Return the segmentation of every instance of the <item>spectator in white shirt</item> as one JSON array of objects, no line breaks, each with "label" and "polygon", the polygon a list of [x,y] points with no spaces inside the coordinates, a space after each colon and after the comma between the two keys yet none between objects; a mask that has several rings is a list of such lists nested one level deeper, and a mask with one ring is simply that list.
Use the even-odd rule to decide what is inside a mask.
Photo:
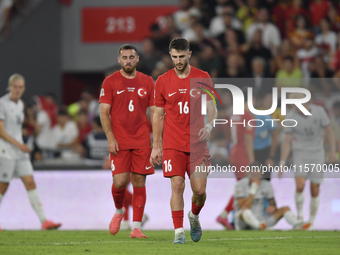
[{"label": "spectator in white shirt", "polygon": [[262,30],[262,41],[264,46],[270,49],[273,55],[275,56],[281,44],[281,38],[280,33],[278,29],[274,24],[270,23],[269,22],[269,17],[268,10],[265,8],[261,8],[258,12],[258,17],[256,22],[255,22],[248,28],[247,33],[247,41],[251,41],[252,38],[254,34],[258,29]]},{"label": "spectator in white shirt", "polygon": [[319,53],[327,56],[325,59],[326,63],[330,59],[328,58],[329,54],[333,53],[336,49],[337,43],[337,34],[333,31],[330,30],[330,20],[326,17],[320,20],[320,22],[321,34],[317,35],[315,39],[315,42],[319,49]]},{"label": "spectator in white shirt", "polygon": [[49,116],[46,111],[42,108],[41,104],[37,103],[36,103],[34,107],[34,109],[36,113],[36,117],[34,123],[35,141],[37,146],[39,150],[46,150],[50,148],[51,140],[51,120]]},{"label": "spectator in white shirt", "polygon": [[183,31],[182,36],[184,38],[191,43],[194,42],[199,42],[201,39],[210,37],[210,35],[209,31],[204,28],[203,24],[198,17],[194,16],[190,16],[190,28],[187,29]]},{"label": "spectator in white shirt", "polygon": [[[212,36],[216,37],[221,34],[225,32],[226,29],[230,22],[230,27],[233,29],[241,30],[242,28],[242,23],[235,17],[234,16],[235,12],[233,6],[231,5],[224,5],[221,9],[221,13],[217,16],[212,19],[210,23],[209,29]],[[228,20],[231,19],[230,21]]]},{"label": "spectator in white shirt", "polygon": [[189,0],[180,0],[180,7],[181,9],[177,11],[173,14],[174,20],[175,23],[178,30],[183,31],[186,29],[188,29],[190,27],[189,16],[189,10],[191,6],[191,1]]},{"label": "spectator in white shirt", "polygon": [[318,53],[318,50],[316,46],[314,46],[314,41],[313,34],[310,34],[304,38],[303,44],[303,48],[299,49],[296,54],[301,66],[302,71],[304,80],[304,85],[308,88],[309,86],[311,73],[310,72],[310,65],[314,60]]},{"label": "spectator in white shirt", "polygon": [[72,148],[76,146],[79,142],[79,132],[76,123],[72,120],[71,120],[69,116],[65,110],[59,110],[58,114],[57,119],[58,124],[52,129],[51,136],[51,145],[53,145],[55,151],[61,151],[63,157],[64,152],[68,152],[72,151]]}]

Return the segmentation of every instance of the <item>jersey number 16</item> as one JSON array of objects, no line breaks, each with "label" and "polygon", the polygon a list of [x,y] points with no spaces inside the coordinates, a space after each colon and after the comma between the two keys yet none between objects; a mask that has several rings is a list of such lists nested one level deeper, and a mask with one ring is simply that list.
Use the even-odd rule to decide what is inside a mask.
[{"label": "jersey number 16", "polygon": [[164,163],[164,168],[165,172],[171,172],[172,170],[171,159],[167,160],[165,160]]},{"label": "jersey number 16", "polygon": [[188,102],[187,100],[184,104],[184,105],[183,107],[183,102],[180,102],[178,103],[179,107],[180,114],[188,114],[189,112]]}]

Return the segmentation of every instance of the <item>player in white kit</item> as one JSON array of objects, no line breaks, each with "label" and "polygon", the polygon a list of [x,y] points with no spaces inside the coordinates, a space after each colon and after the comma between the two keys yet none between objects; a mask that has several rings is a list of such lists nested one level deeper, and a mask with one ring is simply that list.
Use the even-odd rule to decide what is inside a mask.
[{"label": "player in white kit", "polygon": [[[245,177],[237,182],[235,186],[234,196],[235,218],[235,230],[255,229],[259,229],[263,230],[276,224],[282,217],[295,229],[300,229],[304,230],[310,227],[310,223],[304,224],[298,221],[298,220],[288,206],[278,208],[275,201],[273,188],[270,182],[262,178],[262,171],[257,172],[251,172]],[[269,204],[265,209],[265,201],[267,199]]]},{"label": "player in white kit", "polygon": [[9,185],[9,182],[15,177],[21,178],[27,190],[29,200],[42,225],[42,229],[56,229],[62,225],[59,223],[55,223],[46,219],[45,213],[41,203],[39,195],[36,189],[36,185],[33,176],[33,168],[29,158],[29,153],[31,150],[27,145],[23,143],[22,132],[22,125],[24,118],[24,105],[21,99],[20,99],[25,89],[25,82],[24,77],[19,74],[13,74],[9,79],[8,89],[9,93],[0,98],[0,203]]},{"label": "player in white kit", "polygon": [[[319,187],[323,180],[323,169],[325,161],[325,156],[323,134],[324,131],[328,133],[328,140],[330,147],[329,159],[330,163],[335,163],[335,140],[333,131],[330,125],[330,121],[324,109],[320,106],[308,103],[302,105],[312,114],[306,116],[295,106],[286,116],[286,125],[292,125],[295,123],[289,123],[288,119],[296,120],[298,124],[294,127],[284,127],[285,136],[282,148],[280,165],[285,165],[292,149],[293,164],[295,172],[296,189],[295,198],[298,219],[302,222],[303,220],[303,207],[304,199],[303,192],[305,185],[306,179],[310,179],[311,185],[310,217],[309,221],[311,225],[310,229],[312,229],[319,204]],[[293,94],[292,98],[301,98],[300,94]],[[282,177],[282,171],[279,176]]]}]

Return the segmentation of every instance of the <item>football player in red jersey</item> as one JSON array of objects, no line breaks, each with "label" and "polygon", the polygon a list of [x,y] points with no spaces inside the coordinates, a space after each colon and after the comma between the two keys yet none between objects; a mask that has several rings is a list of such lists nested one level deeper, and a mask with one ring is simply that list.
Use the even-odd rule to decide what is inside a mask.
[{"label": "football player in red jersey", "polygon": [[[197,96],[197,92],[193,93],[190,87],[190,80],[193,78],[206,79],[210,80],[209,74],[189,65],[189,59],[192,53],[189,49],[189,44],[184,38],[175,38],[170,42],[169,49],[171,58],[175,67],[158,78],[155,85],[155,112],[153,120],[153,132],[154,136],[153,149],[150,161],[152,165],[161,163],[163,157],[163,171],[164,177],[169,177],[171,180],[172,193],[170,202],[175,233],[175,237],[174,244],[180,244],[185,243],[185,236],[183,228],[183,211],[184,207],[183,194],[185,186],[185,172],[189,177],[193,193],[192,200],[192,208],[188,215],[191,228],[190,232],[192,240],[196,242],[200,240],[202,233],[198,215],[203,206],[206,199],[206,192],[207,174],[199,175],[198,178],[193,177],[194,171],[198,167],[200,173],[210,165],[210,155],[207,146],[207,142],[210,136],[214,118],[216,118],[217,111],[213,100],[207,101],[208,118],[207,123],[204,127],[204,117],[201,113],[201,100],[190,100]],[[161,140],[163,132],[163,142]]]},{"label": "football player in red jersey", "polygon": [[149,160],[151,152],[149,129],[147,125],[147,117],[146,113],[147,107],[149,107],[151,119],[154,113],[154,83],[152,78],[137,71],[136,66],[139,60],[137,49],[131,45],[124,45],[119,48],[118,55],[118,60],[122,69],[105,78],[103,83],[100,95],[100,114],[102,125],[108,140],[108,149],[110,153],[110,163],[113,177],[112,194],[116,210],[109,227],[110,232],[113,236],[119,232],[121,222],[124,216],[124,200],[125,190],[129,180],[129,174],[131,171],[131,182],[133,186],[132,207],[133,205],[133,229],[130,235],[131,238],[148,238],[140,231],[146,198],[146,192],[145,188],[146,176],[154,173],[154,169],[150,164]]}]

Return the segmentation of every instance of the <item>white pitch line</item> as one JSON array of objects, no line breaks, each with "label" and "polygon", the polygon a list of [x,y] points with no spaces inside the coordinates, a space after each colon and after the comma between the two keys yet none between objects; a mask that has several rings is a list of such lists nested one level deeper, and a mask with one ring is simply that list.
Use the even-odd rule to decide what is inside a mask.
[{"label": "white pitch line", "polygon": [[277,239],[292,239],[297,238],[295,239],[316,238],[340,238],[340,236],[314,236],[300,237],[296,237],[287,236],[283,237],[270,237],[252,238],[230,238],[212,239],[205,239],[202,241],[236,241],[241,240],[239,241],[248,240],[256,240]]},{"label": "white pitch line", "polygon": [[[288,239],[307,239],[334,238],[340,238],[340,236],[317,236],[297,237],[286,236],[282,237],[270,237],[250,238],[231,238],[211,239],[203,239],[200,241],[208,241],[206,242],[215,241],[240,241],[261,240],[267,240]],[[89,242],[77,242],[57,243],[30,243],[18,244],[21,245],[39,244],[42,245],[62,245],[83,244],[92,244],[99,243],[97,244],[108,243],[132,243],[130,240],[118,241],[109,241]],[[172,240],[168,240],[158,241],[154,240],[154,241],[145,240],[141,241],[134,240],[133,243],[137,243],[153,242],[157,243],[162,242],[172,242]],[[193,240],[186,240],[186,242],[190,242]]]}]

